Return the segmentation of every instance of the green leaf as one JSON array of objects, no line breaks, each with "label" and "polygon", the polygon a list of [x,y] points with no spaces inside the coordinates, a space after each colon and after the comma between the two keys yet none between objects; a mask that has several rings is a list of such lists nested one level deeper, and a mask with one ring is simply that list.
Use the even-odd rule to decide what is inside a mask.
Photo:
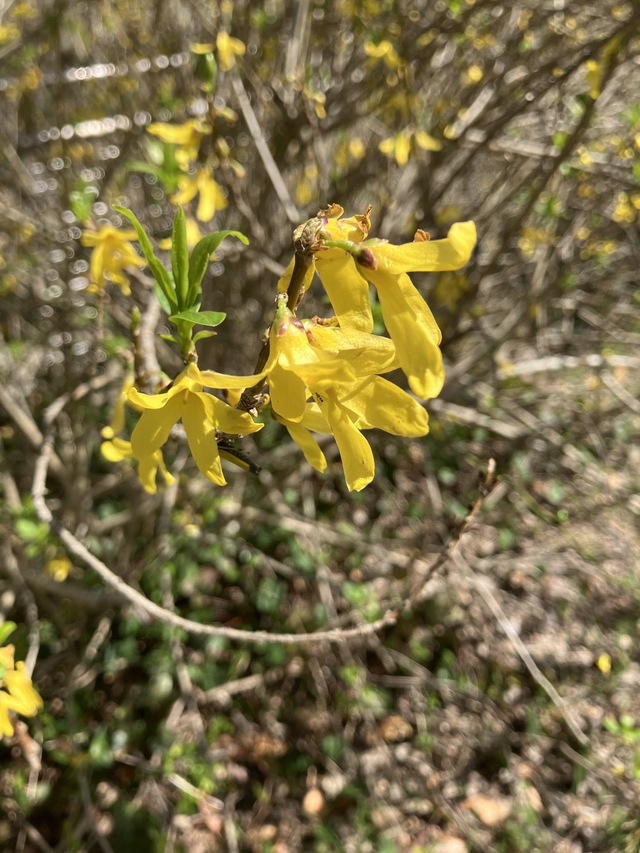
[{"label": "green leaf", "polygon": [[154,291],[157,299],[163,311],[168,315],[170,315],[174,309],[165,295],[159,284],[155,281],[154,287]]},{"label": "green leaf", "polygon": [[223,240],[228,236],[236,237],[245,245],[249,244],[248,239],[238,231],[222,231],[212,233],[201,239],[194,248],[190,256],[188,276],[189,286],[188,298],[191,303],[195,302],[201,291],[201,285],[212,253],[216,251]]},{"label": "green leaf", "polygon": [[186,310],[170,316],[169,320],[175,324],[178,320],[186,321],[194,325],[199,325],[213,327],[220,325],[226,318],[226,314],[222,312],[216,312],[210,311],[200,312],[192,310]]},{"label": "green leaf", "polygon": [[168,343],[177,344],[175,345],[179,344],[179,342],[173,335],[167,334],[160,334],[159,337],[164,341]]},{"label": "green leaf", "polygon": [[212,337],[216,336],[217,333],[212,331],[207,331],[203,330],[195,334],[192,339],[194,344],[201,340],[208,339]]},{"label": "green leaf", "polygon": [[15,630],[17,626],[15,622],[9,621],[5,621],[0,627],[0,646],[3,646],[8,638],[11,634]]},{"label": "green leaf", "polygon": [[137,233],[140,245],[148,265],[155,280],[165,296],[168,303],[174,308],[178,307],[176,299],[174,286],[167,271],[163,265],[155,255],[152,245],[147,235],[142,226],[133,212],[125,208],[114,205],[114,210],[127,218],[133,225]]},{"label": "green leaf", "polygon": [[178,308],[184,310],[191,308],[191,304],[186,302],[189,290],[188,272],[189,268],[189,256],[187,244],[186,221],[183,208],[179,205],[173,225],[171,257],[173,277],[175,284]]}]

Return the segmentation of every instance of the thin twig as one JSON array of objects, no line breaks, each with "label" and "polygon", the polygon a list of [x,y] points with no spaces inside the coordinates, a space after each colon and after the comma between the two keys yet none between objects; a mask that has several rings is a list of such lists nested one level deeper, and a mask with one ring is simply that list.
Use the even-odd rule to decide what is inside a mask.
[{"label": "thin twig", "polygon": [[454,560],[460,569],[464,570],[473,586],[481,596],[492,612],[497,622],[514,647],[523,662],[536,682],[547,694],[555,706],[559,709],[568,727],[578,742],[584,746],[589,743],[589,739],[581,730],[568,704],[560,695],[554,686],[541,671],[511,622],[507,617],[485,578],[479,577],[473,573],[468,564],[459,552],[452,555]]},{"label": "thin twig", "polygon": [[242,80],[238,74],[232,74],[232,84],[242,113],[259,155],[261,158],[274,189],[291,223],[295,225],[299,224],[302,217],[292,200],[282,176],[268,146],[257,118],[253,110]]},{"label": "thin twig", "polygon": [[272,643],[293,644],[298,645],[324,642],[343,643],[370,635],[397,621],[398,612],[390,609],[380,620],[346,629],[338,628],[310,633],[297,634],[242,630],[228,627],[202,624],[175,614],[156,604],[130,586],[104,563],[96,557],[65,527],[52,514],[45,500],[46,478],[52,439],[50,434],[46,439],[36,462],[31,495],[38,518],[49,526],[73,555],[77,557],[102,578],[105,583],[136,607],[154,619],[197,636],[223,637],[230,640],[261,645]]}]

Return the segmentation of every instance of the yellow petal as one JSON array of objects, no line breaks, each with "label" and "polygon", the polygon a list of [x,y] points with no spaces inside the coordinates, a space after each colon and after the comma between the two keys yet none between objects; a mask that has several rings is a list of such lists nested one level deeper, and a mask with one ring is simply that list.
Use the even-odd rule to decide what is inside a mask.
[{"label": "yellow petal", "polygon": [[452,225],[445,239],[432,241],[427,240],[400,245],[393,245],[388,243],[369,246],[378,263],[378,270],[393,273],[420,271],[428,272],[457,270],[468,263],[477,239],[475,224],[469,221]]},{"label": "yellow petal", "polygon": [[397,164],[401,167],[404,167],[408,161],[411,149],[411,144],[410,135],[404,131],[396,137],[395,151],[394,151]]},{"label": "yellow petal", "polygon": [[[142,414],[131,436],[131,445],[134,458],[141,459],[152,454],[163,446],[166,442],[174,425],[179,421],[185,408],[184,399],[187,392],[182,392],[176,396],[168,397],[166,404],[160,409],[147,408]],[[145,397],[149,395],[138,394],[139,397]]]},{"label": "yellow petal", "polygon": [[11,697],[11,702],[6,702],[11,709],[27,717],[34,716],[43,706],[43,701],[33,686],[30,678],[26,671],[24,662],[17,662],[15,670],[9,671],[5,674],[4,681],[7,689]]},{"label": "yellow petal", "polygon": [[339,450],[349,491],[360,491],[373,480],[375,473],[375,464],[372,450],[367,440],[352,422],[347,413],[340,405],[329,398],[319,405],[329,422]]},{"label": "yellow petal", "polygon": [[211,417],[212,412],[208,408],[207,402],[204,394],[189,394],[186,403],[183,408],[182,419],[191,453],[201,473],[210,480],[220,486],[226,485],[226,481],[223,475],[216,438],[216,426]]},{"label": "yellow petal", "polygon": [[337,318],[343,328],[354,328],[370,334],[373,329],[373,319],[371,311],[368,284],[357,267],[353,258],[343,250],[330,249],[319,254],[316,260],[316,267]]},{"label": "yellow petal", "polygon": [[284,419],[293,422],[298,422],[302,419],[305,409],[308,394],[304,383],[297,374],[290,370],[284,370],[280,365],[276,365],[268,378],[272,410]]},{"label": "yellow petal", "polygon": [[112,440],[103,442],[100,448],[101,455],[108,461],[113,462],[120,462],[126,459],[131,459],[133,455],[131,448],[131,443],[117,437]]},{"label": "yellow petal", "polygon": [[341,404],[352,413],[355,422],[359,429],[377,428],[397,436],[416,437],[427,434],[429,430],[427,412],[416,400],[396,385],[378,376],[374,376],[355,385],[350,393],[340,397]]},{"label": "yellow petal", "polygon": [[199,395],[204,405],[207,417],[213,422],[219,431],[231,435],[247,435],[260,431],[265,425],[254,421],[250,414],[240,411],[211,395],[203,393]]},{"label": "yellow petal", "polygon": [[302,451],[307,462],[316,470],[322,473],[326,470],[327,464],[325,456],[317,443],[306,428],[300,424],[285,420],[282,421],[287,429],[291,437]]},{"label": "yellow petal", "polygon": [[12,737],[14,733],[14,728],[9,715],[10,704],[8,703],[9,697],[4,691],[0,691],[0,736],[7,737]]},{"label": "yellow petal", "polygon": [[225,389],[242,391],[255,385],[266,376],[267,372],[266,370],[259,374],[241,375],[228,375],[209,370],[203,370],[200,374],[202,385],[206,387],[221,390]]},{"label": "yellow petal", "polygon": [[198,193],[198,186],[196,177],[185,176],[178,181],[179,191],[172,196],[170,200],[173,205],[186,205],[194,199]]},{"label": "yellow petal", "polygon": [[198,190],[200,195],[196,216],[199,221],[204,222],[210,221],[218,210],[224,210],[227,206],[227,200],[221,188],[213,178],[208,175],[203,169],[199,174],[197,181]]},{"label": "yellow petal", "polygon": [[395,137],[388,137],[380,142],[378,147],[380,152],[388,156],[393,156],[395,151],[396,143]]},{"label": "yellow petal", "polygon": [[418,130],[413,134],[417,145],[424,150],[429,151],[440,151],[443,147],[442,143],[424,131]]},{"label": "yellow petal", "polygon": [[395,345],[400,365],[408,379],[411,390],[422,399],[428,399],[439,395],[444,382],[444,370],[441,353],[438,346],[441,333],[428,307],[406,274],[390,275],[368,270],[367,275],[377,288],[385,324]]}]

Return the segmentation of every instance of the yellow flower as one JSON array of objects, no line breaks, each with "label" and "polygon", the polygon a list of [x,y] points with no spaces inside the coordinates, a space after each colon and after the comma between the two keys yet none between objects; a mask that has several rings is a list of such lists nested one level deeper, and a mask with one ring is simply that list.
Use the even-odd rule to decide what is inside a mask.
[{"label": "yellow flower", "polygon": [[183,205],[190,203],[199,193],[199,201],[196,215],[198,220],[202,222],[209,222],[218,210],[224,210],[227,206],[227,200],[221,187],[210,175],[206,169],[201,169],[193,176],[185,176],[178,181],[179,191],[171,199],[172,204]]},{"label": "yellow flower", "polygon": [[180,151],[175,153],[181,167],[186,168],[188,162],[193,160],[197,157],[202,138],[212,132],[212,128],[200,120],[195,119],[176,125],[166,123],[152,123],[147,129],[150,134],[156,136],[163,142],[179,146]]},{"label": "yellow flower", "polygon": [[356,328],[368,333],[373,330],[373,320],[369,300],[369,283],[376,287],[385,325],[396,347],[399,363],[409,382],[410,389],[418,396],[425,399],[437,396],[442,387],[444,378],[442,358],[439,348],[441,333],[428,306],[409,278],[408,272],[436,272],[458,270],[467,263],[476,242],[476,229],[472,222],[454,223],[445,239],[430,241],[424,232],[418,231],[413,243],[395,246],[381,240],[364,240],[369,230],[369,214],[342,220],[342,208],[334,206],[319,214],[329,218],[325,230],[335,240],[353,242],[356,255],[360,251],[359,264],[354,260],[354,254],[337,247],[323,249],[316,255],[316,267],[342,328]]},{"label": "yellow flower", "polygon": [[[161,450],[159,449],[152,453],[142,457],[138,460],[138,476],[145,491],[150,494],[155,494],[157,490],[156,480],[158,471],[160,472],[166,485],[171,485],[177,482],[167,468]],[[128,459],[136,461],[130,442],[115,436],[112,440],[103,442],[100,449],[103,456],[107,461],[116,463]]]},{"label": "yellow flower", "polygon": [[442,143],[424,131],[406,128],[395,136],[386,138],[379,143],[379,150],[385,155],[396,160],[397,164],[402,168],[408,163],[412,147],[416,146],[426,151],[438,151],[442,149]]},{"label": "yellow flower", "polygon": [[47,561],[45,565],[45,571],[47,575],[57,582],[60,583],[64,582],[67,578],[73,566],[71,562],[68,558],[64,557],[65,558],[55,558]]},{"label": "yellow flower", "polygon": [[219,31],[216,38],[216,44],[218,55],[218,60],[222,71],[229,71],[236,65],[236,57],[244,55],[246,49],[244,43],[238,39],[231,37],[226,31]]},{"label": "yellow flower", "polygon": [[8,712],[15,712],[27,717],[35,716],[43,706],[43,701],[33,686],[23,662],[14,663],[14,645],[8,645],[0,649],[0,685],[7,690],[0,690],[0,736],[12,736],[14,732],[14,727]]},{"label": "yellow flower", "polygon": [[130,241],[137,240],[136,232],[132,230],[123,231],[110,226],[104,226],[96,231],[84,231],[81,241],[83,246],[94,247],[90,262],[90,276],[92,280],[91,292],[101,292],[109,281],[120,287],[124,295],[128,296],[131,292],[129,282],[123,272],[126,268],[133,267],[142,268],[147,264],[135,251]]},{"label": "yellow flower", "polygon": [[250,415],[234,409],[214,396],[203,391],[203,387],[222,389],[227,388],[247,388],[255,377],[232,377],[210,371],[203,373],[192,362],[178,378],[167,392],[153,395],[143,394],[132,387],[128,392],[128,401],[142,413],[131,437],[131,456],[138,460],[141,466],[149,464],[149,459],[165,444],[174,425],[181,420],[185,430],[191,453],[200,471],[211,481],[221,486],[227,484],[222,471],[216,437],[218,433],[233,435],[246,435],[260,430],[263,425],[254,422]]},{"label": "yellow flower", "polygon": [[428,433],[428,414],[410,395],[378,375],[397,368],[396,350],[391,340],[352,329],[342,329],[335,322],[315,320],[302,322],[296,318],[281,299],[269,337],[270,353],[262,375],[268,379],[271,404],[275,417],[285,425],[311,465],[321,472],[326,468],[326,459],[309,431],[331,434],[335,437],[341,457],[348,489],[359,491],[373,479],[375,472],[374,457],[367,439],[362,435],[362,429],[378,428],[395,435],[416,436]]},{"label": "yellow flower", "polygon": [[373,480],[375,473],[374,457],[367,439],[362,434],[362,430],[379,429],[398,436],[417,437],[428,434],[428,415],[416,400],[393,383],[379,376],[371,376],[342,382],[318,382],[313,397],[315,402],[307,404],[301,421],[296,423],[277,415],[312,466],[321,472],[327,467],[324,455],[310,433],[332,434],[338,446],[345,474],[345,480],[350,491],[360,491]]},{"label": "yellow flower", "polygon": [[589,88],[588,92],[590,97],[595,100],[601,95],[601,87],[603,75],[603,67],[602,63],[595,60],[588,60],[585,64],[585,80]]},{"label": "yellow flower", "polygon": [[366,55],[373,59],[382,59],[389,69],[393,70],[397,70],[404,65],[403,60],[401,60],[391,42],[386,39],[377,44],[370,42],[365,43],[364,48]]}]

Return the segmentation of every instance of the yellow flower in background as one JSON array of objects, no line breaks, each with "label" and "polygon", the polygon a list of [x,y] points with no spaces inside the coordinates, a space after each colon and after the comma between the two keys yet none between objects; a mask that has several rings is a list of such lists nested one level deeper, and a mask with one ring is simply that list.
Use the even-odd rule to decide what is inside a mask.
[{"label": "yellow flower in background", "polygon": [[224,210],[227,206],[227,200],[221,187],[213,178],[207,169],[199,169],[194,176],[185,176],[178,181],[179,191],[171,198],[171,202],[176,205],[186,205],[199,194],[199,200],[196,215],[197,219],[202,222],[209,222],[218,210]]},{"label": "yellow flower in background", "polygon": [[14,712],[27,717],[34,717],[43,706],[43,701],[33,686],[23,662],[14,663],[14,656],[15,650],[13,645],[8,645],[0,649],[0,689],[0,706],[0,736],[13,736],[14,728],[9,712]]},{"label": "yellow flower in background", "polygon": [[381,141],[378,147],[381,152],[390,158],[395,159],[397,164],[402,168],[408,163],[411,152],[414,146],[426,151],[438,151],[442,149],[442,143],[424,131],[406,128],[395,136],[389,137]]},{"label": "yellow flower in background", "polygon": [[603,68],[602,63],[594,60],[588,60],[585,64],[585,79],[589,88],[588,91],[589,96],[595,101],[601,93],[601,86],[603,75]]},{"label": "yellow flower in background", "polygon": [[397,53],[391,42],[387,40],[383,40],[377,44],[370,42],[365,43],[364,49],[367,56],[373,59],[381,59],[388,68],[394,71],[403,67],[404,63]]},{"label": "yellow flower in background", "polygon": [[144,456],[138,460],[134,456],[130,442],[115,436],[113,439],[102,443],[100,450],[102,455],[107,461],[115,463],[125,460],[138,461],[138,476],[145,491],[150,494],[155,494],[157,490],[157,475],[159,471],[166,485],[173,485],[176,481],[172,474],[167,469],[161,450],[159,449],[150,454]]},{"label": "yellow flower in background", "polygon": [[245,45],[241,40],[231,37],[226,31],[219,31],[216,38],[216,45],[218,56],[218,61],[222,71],[229,71],[236,65],[236,57],[244,55],[246,49]]},{"label": "yellow flower in background", "polygon": [[110,424],[104,427],[101,431],[101,436],[106,439],[113,439],[119,432],[123,431],[125,424],[125,408],[127,400],[127,393],[134,383],[134,376],[130,373],[125,376],[122,388],[115,405],[113,418]]},{"label": "yellow flower in background", "polygon": [[48,560],[45,566],[45,571],[48,576],[58,583],[64,582],[68,577],[73,565],[69,559],[65,557]]},{"label": "yellow flower in background", "polygon": [[365,332],[372,332],[373,320],[369,300],[369,284],[373,284],[377,291],[385,325],[395,345],[400,366],[407,377],[411,390],[422,399],[432,398],[440,392],[444,381],[444,370],[439,346],[441,334],[430,309],[409,278],[408,272],[437,272],[458,270],[468,262],[476,242],[475,223],[465,222],[452,224],[446,239],[431,241],[425,232],[418,231],[412,243],[396,246],[382,240],[366,239],[370,225],[369,214],[342,220],[343,209],[336,205],[319,213],[329,218],[325,230],[333,240],[350,242],[362,253],[358,264],[352,254],[338,247],[327,247],[316,254],[316,268],[342,328],[353,327]]},{"label": "yellow flower in background", "polygon": [[135,251],[130,241],[138,239],[135,230],[123,231],[110,226],[103,226],[98,231],[88,230],[84,231],[81,239],[82,245],[93,248],[90,261],[90,275],[92,282],[88,292],[101,292],[109,281],[121,288],[124,295],[128,296],[131,292],[128,278],[124,274],[125,269],[133,267],[138,268],[144,268],[146,263]]},{"label": "yellow flower in background", "polygon": [[131,458],[138,459],[140,466],[149,464],[149,460],[166,442],[173,427],[178,421],[182,421],[191,453],[199,469],[206,478],[220,486],[227,485],[222,470],[216,437],[218,433],[233,435],[246,435],[262,430],[263,424],[255,423],[249,414],[238,411],[212,395],[204,392],[203,388],[247,388],[255,377],[234,377],[210,372],[202,373],[193,362],[177,378],[170,389],[164,393],[152,395],[144,394],[132,388],[127,392],[128,401],[142,413],[131,437]]},{"label": "yellow flower in background", "polygon": [[162,142],[178,146],[176,153],[176,160],[182,169],[186,170],[191,162],[197,158],[201,142],[204,137],[212,133],[212,128],[200,120],[194,119],[177,125],[166,123],[153,123],[146,129],[150,134],[159,138]]}]

